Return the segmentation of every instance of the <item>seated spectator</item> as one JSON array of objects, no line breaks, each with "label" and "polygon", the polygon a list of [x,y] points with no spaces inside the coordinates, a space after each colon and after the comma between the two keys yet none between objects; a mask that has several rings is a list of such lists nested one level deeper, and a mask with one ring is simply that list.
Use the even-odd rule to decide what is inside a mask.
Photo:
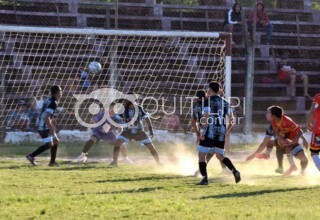
[{"label": "seated spectator", "polygon": [[298,74],[295,69],[291,66],[287,64],[287,57],[283,58],[278,62],[278,73],[279,79],[281,83],[290,83],[291,91],[291,97],[295,97],[296,95],[296,80],[299,80],[303,82],[304,92],[304,96],[309,99],[310,98],[311,98],[309,94],[308,95],[308,90],[309,80],[307,75],[303,74]]},{"label": "seated spectator", "polygon": [[230,33],[233,33],[233,26],[236,24],[241,24],[242,20],[241,15],[241,11],[242,9],[240,3],[238,3],[236,2],[233,6],[228,12],[225,19],[224,24],[224,30]]},{"label": "seated spectator", "polygon": [[[267,39],[266,44],[270,44],[271,40],[272,32],[273,28],[272,24],[271,24],[268,16],[264,11],[264,5],[262,1],[258,1],[257,6],[256,22],[257,28],[262,28],[266,30],[267,34]],[[248,30],[250,33],[252,37],[253,34],[253,22],[255,13],[254,11],[250,13],[248,20]]]},{"label": "seated spectator", "polygon": [[28,128],[30,121],[26,109],[27,111],[27,106],[25,100],[19,100],[18,105],[18,109],[10,112],[9,113],[6,119],[7,124],[6,129],[7,130],[17,130],[26,131]]}]

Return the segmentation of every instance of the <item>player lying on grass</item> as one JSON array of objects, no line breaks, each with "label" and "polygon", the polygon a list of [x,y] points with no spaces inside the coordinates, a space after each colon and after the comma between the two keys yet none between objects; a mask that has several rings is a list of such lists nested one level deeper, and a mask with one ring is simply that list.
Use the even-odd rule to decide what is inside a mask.
[{"label": "player lying on grass", "polygon": [[[275,145],[276,149],[276,153],[278,164],[278,168],[274,171],[278,173],[283,173],[283,156],[285,153],[285,149],[279,146],[277,138],[275,136],[272,125],[271,125],[266,129],[266,133],[265,137],[257,150],[246,158],[247,161],[251,160],[256,157],[260,159],[269,159],[272,149]],[[289,176],[292,172],[297,170],[297,168],[294,162],[293,156],[291,154],[287,154],[288,162],[289,160],[290,167],[284,174],[284,176]],[[272,124],[272,118],[270,110],[267,110],[266,117],[267,121]],[[302,138],[304,142],[304,147],[308,148],[308,143],[303,134]],[[265,152],[261,154],[261,152],[266,148]]]},{"label": "player lying on grass", "polygon": [[301,127],[296,124],[292,119],[285,115],[283,109],[278,106],[272,106],[267,109],[270,111],[272,118],[272,124],[275,135],[278,141],[279,146],[285,149],[286,154],[290,153],[298,159],[300,160],[301,168],[301,174],[304,175],[308,164],[308,160],[306,156],[303,148],[298,141],[302,137],[303,133]]},{"label": "player lying on grass", "polygon": [[[209,83],[208,98],[208,107],[204,107],[201,112],[203,113],[200,120],[200,133],[198,151],[199,169],[203,179],[197,185],[208,185],[207,166],[206,159],[206,155],[209,154],[213,155],[216,154],[216,157],[231,170],[237,183],[241,180],[240,173],[234,166],[230,159],[224,156],[224,152],[225,136],[231,129],[233,125],[233,119],[232,112],[229,107],[229,103],[218,95],[220,90],[220,83],[216,82]],[[227,126],[227,116],[229,116],[228,129]]]},{"label": "player lying on grass", "polygon": [[[86,162],[87,160],[88,153],[92,146],[99,142],[101,140],[107,141],[106,142],[111,145],[114,145],[116,141],[116,136],[115,132],[116,128],[109,123],[107,119],[102,124],[96,127],[92,128],[92,134],[90,138],[85,144],[83,148],[82,152],[78,158],[77,157],[77,162]],[[114,112],[114,104],[111,104],[109,110],[109,114],[112,120],[113,120],[119,124],[123,124],[122,123],[121,117]],[[91,119],[90,123],[95,124],[99,122],[103,119],[104,115],[104,111],[101,111]],[[120,149],[122,154],[124,157],[124,162],[130,163],[134,163],[127,157],[127,149],[125,145],[126,144],[122,144]],[[116,129],[121,133],[122,132],[122,128],[120,127]]]},{"label": "player lying on grass", "polygon": [[[160,164],[159,155],[152,142],[151,139],[153,136],[153,130],[150,118],[145,112],[143,108],[135,102],[134,104],[129,101],[124,102],[124,112],[120,115],[124,123],[128,123],[135,120],[133,124],[127,127],[124,127],[122,132],[117,138],[114,148],[113,157],[113,162],[109,165],[113,166],[117,166],[118,158],[120,147],[123,143],[126,143],[133,139],[137,141],[142,145],[145,145],[149,150],[154,159],[159,166]],[[142,120],[145,120],[149,128],[150,138],[144,130],[144,126],[143,125]],[[135,111],[135,105],[138,109],[138,118],[134,119]],[[132,93],[128,93],[128,95],[135,95]]]},{"label": "player lying on grass", "polygon": [[53,116],[57,109],[57,103],[61,97],[61,88],[55,85],[51,87],[50,92],[51,90],[51,97],[44,101],[41,113],[40,113],[37,121],[38,131],[41,137],[44,144],[37,149],[33,152],[25,156],[32,165],[36,166],[35,157],[39,155],[45,151],[51,148],[51,157],[50,161],[49,166],[56,166],[56,157],[58,146],[59,140],[56,133],[56,123],[57,122],[53,123]]},{"label": "player lying on grass", "polygon": [[310,146],[311,156],[315,164],[319,171],[320,171],[320,160],[319,156],[320,148],[320,93],[319,93],[315,95],[308,117],[307,125],[308,131],[312,131],[311,144]]},{"label": "player lying on grass", "polygon": [[[200,140],[200,120],[203,114],[202,111],[203,111],[203,107],[208,107],[208,97],[205,91],[203,90],[198,90],[196,93],[197,100],[196,101],[194,104],[193,111],[193,115],[191,123],[193,128],[194,133],[196,134],[197,140],[197,144],[199,144]],[[229,172],[226,168],[226,167],[221,161],[220,163],[222,169],[221,173],[223,174]],[[212,157],[212,155],[211,154],[207,154],[206,157],[206,163],[208,164]],[[196,177],[200,175],[200,171],[198,170],[197,170],[194,175]]]}]

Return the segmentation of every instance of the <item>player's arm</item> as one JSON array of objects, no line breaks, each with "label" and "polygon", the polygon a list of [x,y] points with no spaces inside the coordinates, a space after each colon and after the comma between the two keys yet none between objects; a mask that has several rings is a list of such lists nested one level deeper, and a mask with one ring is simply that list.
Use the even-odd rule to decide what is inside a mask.
[{"label": "player's arm", "polygon": [[197,139],[197,144],[200,140],[200,134],[197,122],[197,120],[193,117],[191,122],[193,130],[193,131],[196,135]]},{"label": "player's arm", "polygon": [[45,122],[47,127],[49,128],[49,133],[50,131],[51,136],[55,137],[55,141],[57,142],[58,140],[56,132],[56,127],[55,125],[51,123],[51,114],[50,112],[46,112],[44,119]]},{"label": "player's arm", "polygon": [[230,111],[228,115],[228,125],[226,133],[228,134],[228,132],[229,134],[234,125],[234,117],[233,112],[230,108],[229,112]]},{"label": "player's arm", "polygon": [[285,145],[285,147],[290,147],[288,148],[294,147],[296,146],[299,140],[303,135],[303,132],[301,128],[297,131],[297,134],[289,144]]},{"label": "player's arm", "polygon": [[256,157],[256,155],[260,153],[266,148],[268,143],[271,139],[271,136],[265,136],[264,140],[262,142],[256,151],[252,154],[247,157],[246,160],[247,161],[251,160]]}]

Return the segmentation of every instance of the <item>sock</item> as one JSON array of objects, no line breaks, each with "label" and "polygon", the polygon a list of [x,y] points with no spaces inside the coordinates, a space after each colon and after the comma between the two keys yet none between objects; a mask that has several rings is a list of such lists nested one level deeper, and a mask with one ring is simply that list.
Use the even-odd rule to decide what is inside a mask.
[{"label": "sock", "polygon": [[199,162],[199,170],[201,174],[203,177],[203,178],[207,178],[207,168],[206,170],[207,166],[207,163],[205,162]]},{"label": "sock", "polygon": [[58,149],[58,145],[54,145],[50,150],[51,151],[51,155],[50,164],[54,164],[56,159],[57,149]]},{"label": "sock", "polygon": [[113,162],[117,163],[120,150],[120,146],[114,146],[113,157]]},{"label": "sock", "polygon": [[264,153],[265,155],[270,156],[270,155],[272,151],[272,147],[267,147]]},{"label": "sock", "polygon": [[222,161],[229,169],[230,170],[233,172],[237,170],[236,169],[229,158],[225,157]]},{"label": "sock", "polygon": [[294,157],[290,154],[287,154],[289,165],[290,163],[290,167],[296,166],[294,161]]},{"label": "sock", "polygon": [[88,152],[94,144],[93,140],[89,139],[91,140],[88,140],[85,144],[83,148],[83,151],[82,152],[86,154],[87,152],[88,154]]},{"label": "sock", "polygon": [[42,153],[50,148],[50,144],[48,143],[45,144],[41,146],[33,152],[30,154],[30,156],[35,157],[38,155]]},{"label": "sock", "polygon": [[149,152],[151,153],[151,154],[157,163],[158,164],[160,164],[159,156],[157,151],[155,149]]},{"label": "sock", "polygon": [[278,147],[276,150],[276,155],[278,163],[278,167],[281,168],[283,167],[283,156],[284,152],[283,149],[282,149]]},{"label": "sock", "polygon": [[320,160],[319,155],[313,155],[312,158],[315,164],[319,171],[320,171]]}]

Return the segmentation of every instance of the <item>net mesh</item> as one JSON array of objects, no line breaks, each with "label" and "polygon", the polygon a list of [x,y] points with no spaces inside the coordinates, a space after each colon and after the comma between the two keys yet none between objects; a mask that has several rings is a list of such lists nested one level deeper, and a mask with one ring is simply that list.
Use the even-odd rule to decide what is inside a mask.
[{"label": "net mesh", "polygon": [[[122,35],[58,34],[15,32],[0,32],[1,51],[0,60],[2,82],[1,97],[2,111],[0,125],[7,131],[37,131],[36,121],[44,99],[48,97],[50,87],[54,85],[61,85],[64,94],[59,102],[59,110],[57,116],[57,127],[64,130],[87,129],[79,124],[75,116],[75,105],[77,101],[74,95],[84,94],[89,97],[92,92],[104,88],[112,88],[123,93],[133,92],[140,96],[138,100],[150,115],[155,128],[168,130],[174,132],[191,131],[190,118],[192,100],[187,97],[194,97],[197,90],[206,88],[207,83],[213,80],[219,81],[224,87],[225,73],[225,64],[226,40],[221,38],[187,37],[140,36]],[[82,103],[78,110],[83,121],[88,122],[93,116],[88,109],[94,97],[90,98]],[[96,74],[89,73],[87,67],[92,60],[100,63],[102,67],[101,73]]]}]

